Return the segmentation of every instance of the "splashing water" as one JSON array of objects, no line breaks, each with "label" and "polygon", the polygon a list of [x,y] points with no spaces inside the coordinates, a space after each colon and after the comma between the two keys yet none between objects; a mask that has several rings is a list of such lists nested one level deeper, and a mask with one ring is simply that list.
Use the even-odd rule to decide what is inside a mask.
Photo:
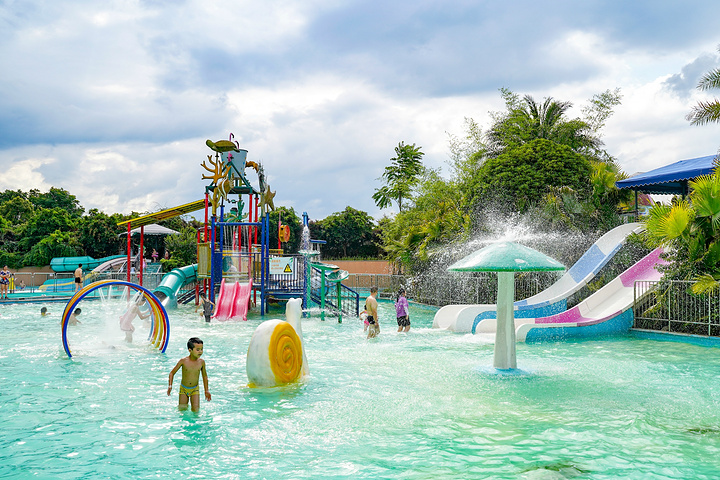
[{"label": "splashing water", "polygon": [[301,250],[307,252],[311,251],[310,250],[310,233],[309,228],[306,224],[303,227],[301,239]]}]

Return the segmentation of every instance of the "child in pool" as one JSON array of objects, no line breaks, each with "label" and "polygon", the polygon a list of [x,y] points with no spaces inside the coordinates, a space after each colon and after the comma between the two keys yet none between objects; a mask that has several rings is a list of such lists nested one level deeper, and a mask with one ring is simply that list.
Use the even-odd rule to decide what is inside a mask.
[{"label": "child in pool", "polygon": [[47,307],[41,307],[40,313],[42,317],[47,316],[51,315],[50,314],[47,310]]},{"label": "child in pool", "polygon": [[174,375],[182,366],[182,375],[178,408],[186,411],[189,399],[192,411],[195,412],[199,411],[200,404],[199,399],[199,377],[202,372],[204,393],[207,402],[211,400],[211,396],[208,385],[208,378],[206,370],[205,361],[200,358],[203,353],[203,342],[199,338],[193,337],[188,340],[187,345],[189,356],[180,359],[169,375],[167,395],[171,394]]},{"label": "child in pool", "polygon": [[125,332],[125,341],[132,344],[133,338],[133,333],[135,329],[132,323],[136,316],[145,319],[149,318],[150,314],[143,314],[140,310],[140,306],[145,303],[145,297],[140,296],[130,306],[124,314],[119,319],[120,329]]},{"label": "child in pool", "polygon": [[397,299],[395,304],[397,321],[398,325],[398,332],[405,331],[403,332],[408,332],[410,328],[409,309],[408,301],[405,296],[405,292],[404,288],[399,288]]},{"label": "child in pool", "polygon": [[362,320],[364,324],[364,332],[367,331],[369,324],[370,326],[368,319],[367,320],[368,314],[367,310],[364,310],[360,313],[359,318]]},{"label": "child in pool", "polygon": [[80,308],[76,308],[75,310],[70,316],[68,320],[68,325],[74,325],[81,324],[77,317],[81,314],[81,310]]},{"label": "child in pool", "polygon": [[200,294],[200,302],[197,307],[195,311],[202,307],[205,320],[208,324],[211,320],[211,316],[215,305],[213,302],[206,298],[205,294]]}]

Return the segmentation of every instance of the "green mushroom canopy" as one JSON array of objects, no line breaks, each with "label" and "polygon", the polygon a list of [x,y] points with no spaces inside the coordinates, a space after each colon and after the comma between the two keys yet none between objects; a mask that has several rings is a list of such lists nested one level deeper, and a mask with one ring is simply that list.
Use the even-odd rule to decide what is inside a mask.
[{"label": "green mushroom canopy", "polygon": [[491,244],[459,260],[447,268],[450,271],[518,272],[529,271],[551,271],[564,270],[565,268],[560,262],[534,249],[512,242],[501,242]]}]

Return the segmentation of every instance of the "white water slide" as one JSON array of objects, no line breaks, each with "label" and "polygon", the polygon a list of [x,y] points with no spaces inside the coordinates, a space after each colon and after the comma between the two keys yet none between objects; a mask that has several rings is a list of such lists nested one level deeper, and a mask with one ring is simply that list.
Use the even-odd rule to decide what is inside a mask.
[{"label": "white water slide", "polygon": [[[621,248],[630,234],[642,232],[643,226],[638,223],[628,223],[615,228],[601,236],[563,276],[555,283],[541,292],[529,298],[515,302],[515,319],[544,317],[565,311],[567,307],[567,298],[591,281],[600,270]],[[481,304],[479,305],[447,305],[438,310],[434,318],[432,327],[457,332],[470,332],[475,333],[476,326],[485,319],[496,319],[496,304]]]}]

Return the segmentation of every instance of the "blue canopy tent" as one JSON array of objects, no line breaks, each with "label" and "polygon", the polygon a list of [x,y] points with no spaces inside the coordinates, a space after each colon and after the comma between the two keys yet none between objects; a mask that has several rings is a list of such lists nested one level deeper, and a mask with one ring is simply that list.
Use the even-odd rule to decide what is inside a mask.
[{"label": "blue canopy tent", "polygon": [[652,194],[673,194],[688,195],[688,181],[703,175],[712,173],[714,169],[714,162],[716,155],[707,156],[680,161],[616,182],[616,188],[621,189],[631,188],[637,192]]}]

